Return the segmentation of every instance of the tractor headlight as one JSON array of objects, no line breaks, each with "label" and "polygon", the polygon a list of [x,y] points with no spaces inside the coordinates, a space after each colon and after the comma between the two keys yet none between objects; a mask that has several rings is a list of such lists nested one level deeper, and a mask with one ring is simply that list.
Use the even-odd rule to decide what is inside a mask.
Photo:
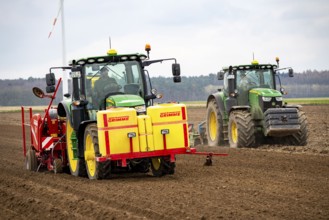
[{"label": "tractor headlight", "polygon": [[283,101],[283,98],[281,97],[276,97],[276,101],[281,102],[279,101]]},{"label": "tractor headlight", "polygon": [[145,105],[141,105],[143,106],[138,106],[134,107],[137,113],[145,113],[146,112],[146,108]]},{"label": "tractor headlight", "polygon": [[271,101],[272,97],[262,97],[262,100],[265,102],[267,102]]}]

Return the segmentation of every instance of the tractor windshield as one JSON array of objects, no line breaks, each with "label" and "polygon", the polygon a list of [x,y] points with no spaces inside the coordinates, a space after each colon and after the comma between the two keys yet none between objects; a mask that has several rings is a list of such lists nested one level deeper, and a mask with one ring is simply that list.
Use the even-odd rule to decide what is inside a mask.
[{"label": "tractor windshield", "polygon": [[138,95],[144,97],[144,91],[140,65],[137,61],[126,61],[125,62],[105,63],[101,63],[85,65],[86,81],[86,93],[87,97],[91,103],[93,103],[96,108],[105,99],[108,94],[131,94]]},{"label": "tractor windshield", "polygon": [[275,87],[274,86],[273,73],[272,69],[250,69],[248,70],[237,70],[236,77],[237,75],[237,87],[239,88],[243,88],[248,90],[254,88],[269,88],[274,89]]}]

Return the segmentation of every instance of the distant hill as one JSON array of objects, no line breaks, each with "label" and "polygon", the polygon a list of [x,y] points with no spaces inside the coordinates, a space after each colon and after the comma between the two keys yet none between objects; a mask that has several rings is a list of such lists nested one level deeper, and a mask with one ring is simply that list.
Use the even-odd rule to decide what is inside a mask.
[{"label": "distant hill", "polygon": [[[164,96],[161,101],[165,102],[172,101],[195,101],[206,100],[209,94],[216,92],[218,88],[222,87],[222,81],[218,81],[216,74],[210,74],[206,76],[192,76],[188,77],[182,76],[182,83],[174,83],[171,77],[151,77],[153,87],[157,89],[160,94],[161,92]],[[319,97],[329,97],[329,71],[315,71],[308,70],[301,73],[295,73],[294,78],[290,78],[285,74],[280,75],[282,84],[288,93],[285,97],[290,98]],[[31,77],[26,80],[22,79],[10,80],[0,80],[0,106],[17,106],[24,105],[28,106],[43,105],[47,105],[50,99],[40,99],[34,96],[32,92],[32,87],[38,87],[45,90],[46,83],[44,78],[33,78]],[[55,103],[58,103],[62,98],[62,91],[60,88]]]}]

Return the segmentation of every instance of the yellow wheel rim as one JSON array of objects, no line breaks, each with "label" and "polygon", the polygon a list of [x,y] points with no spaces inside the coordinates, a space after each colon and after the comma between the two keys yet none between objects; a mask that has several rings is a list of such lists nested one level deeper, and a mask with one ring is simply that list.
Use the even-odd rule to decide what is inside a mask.
[{"label": "yellow wheel rim", "polygon": [[211,112],[209,118],[209,133],[211,140],[215,140],[217,135],[217,118],[215,112]]},{"label": "yellow wheel rim", "polygon": [[89,133],[86,137],[85,144],[85,150],[84,155],[86,162],[87,168],[90,175],[90,176],[94,176],[95,174],[96,169],[96,165],[95,154],[94,145],[92,141],[92,138],[90,134]]},{"label": "yellow wheel rim", "polygon": [[69,121],[67,121],[66,126],[66,137],[67,147],[68,157],[69,165],[72,171],[72,172],[76,172],[77,168],[77,166],[78,160],[74,160],[73,148],[73,144],[71,138],[73,131],[73,129]]},{"label": "yellow wheel rim", "polygon": [[153,167],[155,170],[159,170],[160,168],[160,162],[161,164],[160,158],[152,158],[152,163]]},{"label": "yellow wheel rim", "polygon": [[233,120],[232,122],[231,127],[231,137],[233,142],[236,143],[237,143],[238,137],[238,132],[236,124]]}]

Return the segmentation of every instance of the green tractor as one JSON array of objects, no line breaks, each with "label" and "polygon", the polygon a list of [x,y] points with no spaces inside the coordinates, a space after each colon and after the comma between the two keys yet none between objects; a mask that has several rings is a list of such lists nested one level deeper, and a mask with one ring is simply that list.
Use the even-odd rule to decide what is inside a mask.
[{"label": "green tractor", "polygon": [[[111,48],[104,56],[91,57],[70,61],[69,67],[52,67],[47,75],[52,83],[47,83],[47,93],[54,92],[54,86],[55,78],[52,69],[70,69],[71,85],[68,94],[64,94],[65,98],[59,104],[57,110],[58,116],[64,120],[63,132],[66,137],[66,150],[63,154],[67,159],[67,164],[63,158],[63,167],[68,166],[72,176],[87,176],[91,179],[101,179],[110,177],[110,173],[123,172],[148,172],[150,165],[154,176],[160,176],[174,173],[175,163],[175,154],[185,152],[188,145],[188,140],[183,134],[187,127],[182,121],[182,115],[186,118],[186,108],[181,104],[161,104],[154,106],[153,100],[162,97],[152,86],[149,74],[146,67],[154,63],[160,63],[164,61],[173,61],[172,68],[173,79],[175,83],[181,82],[180,67],[175,58],[153,60],[149,59],[150,46],[147,44],[145,48],[147,55],[138,53],[130,54],[119,54]],[[175,132],[180,134],[175,137]],[[170,115],[173,111],[176,115]]]},{"label": "green tractor", "polygon": [[[283,102],[282,94],[287,94],[282,87],[278,71],[285,69],[289,71],[289,77],[293,77],[293,68],[286,68],[278,69],[280,59],[276,58],[277,64],[259,64],[256,60],[249,65],[241,65],[225,67],[217,75],[219,80],[224,80],[222,89],[208,97],[207,103],[206,135],[209,146],[216,146],[228,143],[232,148],[248,147],[254,147],[264,142],[285,144],[290,145],[299,145],[303,146],[307,144],[307,118],[299,105],[288,105]],[[277,83],[280,87],[279,92],[277,89]]]}]

